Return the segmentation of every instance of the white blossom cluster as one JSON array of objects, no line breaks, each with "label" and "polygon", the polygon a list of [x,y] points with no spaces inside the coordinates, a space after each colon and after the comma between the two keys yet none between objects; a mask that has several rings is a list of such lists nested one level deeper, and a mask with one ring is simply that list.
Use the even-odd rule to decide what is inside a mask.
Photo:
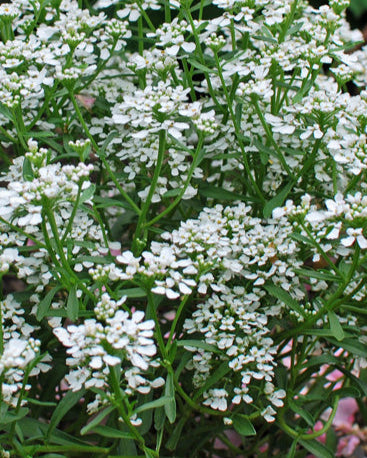
[{"label": "white blossom cluster", "polygon": [[[8,294],[2,303],[3,340],[0,344],[0,367],[3,400],[14,405],[23,380],[48,368],[41,356],[42,343],[34,337],[33,317],[41,303],[48,326],[67,350],[68,385],[74,392],[84,387],[113,398],[110,371],[121,368],[121,385],[126,395],[146,394],[161,384],[165,361],[155,360],[154,320],[145,320],[146,294],[157,296],[171,310],[187,300],[179,331],[169,338],[200,341],[201,346],[181,345],[191,356],[183,371],[189,371],[194,389],[203,389],[201,403],[222,413],[237,407],[261,415],[268,423],[275,419],[276,409],[283,406],[285,391],[278,387],[275,373],[279,359],[276,332],[305,322],[320,329],[331,321],[321,317],[324,299],[337,290],[340,277],[349,279],[344,293],[353,304],[366,298],[364,272],[340,276],[364,259],[367,242],[367,201],[365,180],[367,164],[367,46],[354,51],[352,45],[361,40],[361,33],[351,30],[345,18],[346,1],[332,1],[316,10],[303,0],[215,0],[211,18],[199,13],[196,20],[175,0],[165,5],[180,12],[170,23],[167,14],[156,27],[146,12],[162,10],[163,3],[153,0],[138,2],[96,1],[94,10],[81,9],[75,0],[36,3],[25,0],[0,5],[0,30],[0,129],[2,157],[15,156],[2,178],[0,192],[0,275],[13,274],[21,281],[33,307],[28,316],[23,302]],[[337,310],[341,323],[357,327],[357,318]],[[106,400],[98,393],[88,412],[97,412]],[[202,388],[220,367],[224,376],[207,389]],[[357,95],[351,95],[345,88],[348,82],[355,82]],[[80,306],[79,315],[70,313],[72,299]],[[141,222],[145,246],[134,232]],[[126,298],[123,291],[129,290],[136,302]],[[157,320],[164,320],[158,305]],[[216,202],[233,201],[231,206]]]},{"label": "white blossom cluster", "polygon": [[[2,336],[2,346],[0,358],[1,391],[3,400],[7,403],[16,406],[18,402],[19,391],[22,390],[24,382],[29,377],[37,376],[41,372],[46,372],[52,368],[48,363],[51,359],[46,355],[41,355],[41,342],[31,335],[37,331],[37,326],[29,324],[26,312],[21,303],[17,301],[13,294],[9,294],[4,300],[0,301]],[[31,386],[30,379],[23,389],[30,390]],[[25,400],[21,400],[23,405]]]},{"label": "white blossom cluster", "polygon": [[54,333],[62,344],[68,348],[66,364],[72,368],[65,378],[73,391],[78,391],[84,386],[88,388],[94,387],[108,390],[109,385],[108,380],[111,367],[118,365],[122,365],[124,369],[125,390],[128,395],[136,391],[143,393],[148,393],[152,387],[159,387],[165,382],[160,377],[150,382],[143,374],[156,363],[151,359],[156,353],[156,347],[152,338],[154,326],[153,320],[143,321],[144,313],[140,311],[133,312],[130,317],[128,312],[118,308],[125,302],[126,297],[121,298],[118,302],[111,299],[108,294],[104,293],[94,309],[97,319],[86,319],[83,324],[55,328]]}]

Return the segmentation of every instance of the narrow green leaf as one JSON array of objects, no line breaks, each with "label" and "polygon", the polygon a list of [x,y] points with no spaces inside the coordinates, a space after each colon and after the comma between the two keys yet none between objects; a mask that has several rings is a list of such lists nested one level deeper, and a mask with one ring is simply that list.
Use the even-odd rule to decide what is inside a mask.
[{"label": "narrow green leaf", "polygon": [[176,449],[178,443],[182,432],[183,426],[185,425],[186,419],[185,417],[182,417],[171,434],[167,442],[166,443],[166,447],[167,449],[172,451]]},{"label": "narrow green leaf", "polygon": [[307,330],[302,330],[302,334],[307,335],[313,335],[321,337],[330,337],[334,336],[334,335],[330,329],[305,329]]},{"label": "narrow green leaf", "polygon": [[233,426],[234,428],[240,435],[245,436],[251,436],[256,435],[256,431],[253,425],[247,416],[242,414],[235,414],[232,418],[233,422]]},{"label": "narrow green leaf", "polygon": [[149,402],[137,407],[134,411],[135,413],[139,413],[150,409],[154,409],[158,407],[165,406],[166,404],[170,399],[168,396],[162,396],[162,397],[156,400]]},{"label": "narrow green leaf", "polygon": [[14,116],[12,112],[11,112],[9,108],[4,105],[0,103],[0,114],[1,114],[6,118],[9,120],[14,121]]},{"label": "narrow green leaf", "polygon": [[82,390],[76,392],[68,391],[64,397],[63,397],[58,405],[54,411],[49,424],[47,432],[47,437],[50,437],[52,433],[62,419],[70,410],[76,403],[78,403],[85,393],[84,387]]},{"label": "narrow green leaf", "polygon": [[335,454],[329,449],[319,442],[315,440],[299,440],[299,443],[307,450],[318,458],[334,458]]},{"label": "narrow green leaf", "polygon": [[312,428],[313,428],[315,424],[315,420],[311,414],[306,410],[300,406],[297,402],[290,399],[288,402],[290,409],[304,419],[308,425]]},{"label": "narrow green leaf", "polygon": [[81,193],[80,198],[80,204],[81,204],[87,201],[92,198],[95,192],[96,186],[95,184],[91,184],[91,186],[90,186]]},{"label": "narrow green leaf", "polygon": [[42,139],[50,137],[54,137],[54,132],[46,131],[33,131],[33,130],[29,132],[24,132],[23,135],[26,138],[36,138],[34,139],[40,138]]},{"label": "narrow green leaf", "polygon": [[170,372],[167,376],[165,387],[165,395],[168,399],[168,400],[164,405],[164,407],[165,413],[168,419],[171,424],[175,422],[176,418],[176,409],[175,390],[173,378],[173,376]]},{"label": "narrow green leaf", "polygon": [[199,192],[202,196],[215,199],[217,200],[226,201],[242,200],[243,196],[227,190],[217,187],[210,185],[201,185],[199,188]]},{"label": "narrow green leaf", "polygon": [[170,190],[165,193],[164,192],[163,198],[166,198],[175,197],[180,194],[180,193],[182,189],[180,188],[175,188]]},{"label": "narrow green leaf", "polygon": [[17,413],[10,411],[8,411],[2,415],[1,416],[0,420],[0,424],[3,425],[9,424],[19,420],[26,416],[29,411],[29,409],[25,407],[23,407],[19,409]]},{"label": "narrow green leaf", "polygon": [[265,288],[268,292],[269,294],[278,299],[285,304],[291,309],[297,312],[304,317],[306,317],[306,313],[305,312],[296,300],[291,297],[289,293],[284,290],[280,287],[276,286],[272,284],[273,285],[266,285]]},{"label": "narrow green leaf", "polygon": [[344,339],[342,341],[338,341],[331,338],[326,339],[337,347],[341,347],[355,355],[361,356],[365,358],[367,354],[367,346],[363,343],[357,340],[352,338]]},{"label": "narrow green leaf", "polygon": [[278,42],[274,39],[274,38],[266,36],[255,35],[251,37],[253,38],[252,39],[266,42],[274,44]]},{"label": "narrow green leaf", "polygon": [[115,410],[115,406],[110,406],[98,413],[98,415],[94,418],[85,426],[80,431],[81,435],[84,435],[95,428],[102,422],[105,417]]},{"label": "narrow green leaf", "polygon": [[331,355],[323,354],[325,355],[316,356],[311,358],[308,362],[304,364],[304,367],[308,368],[309,367],[317,366],[319,367],[324,364],[332,365],[336,365],[340,363],[340,361],[335,357]]},{"label": "narrow green leaf", "polygon": [[93,428],[92,432],[102,436],[104,437],[115,438],[130,439],[134,439],[134,436],[130,433],[122,431],[103,425],[98,425]]},{"label": "narrow green leaf", "polygon": [[329,311],[328,314],[329,323],[332,334],[335,338],[339,341],[343,340],[345,336],[344,333],[343,329],[336,314],[332,311]]},{"label": "narrow green leaf", "polygon": [[56,286],[47,293],[43,300],[39,303],[37,312],[36,313],[37,320],[40,321],[46,316],[49,310],[52,301],[56,293],[61,289],[62,289],[61,286]]},{"label": "narrow green leaf", "polygon": [[76,294],[76,287],[74,284],[70,289],[70,290],[67,303],[67,309],[66,307],[67,313],[67,317],[72,321],[76,321],[78,317],[79,311],[79,301]]},{"label": "narrow green leaf", "polygon": [[334,281],[336,280],[336,276],[331,272],[323,270],[304,269],[300,268],[298,269],[294,269],[294,271],[297,275],[301,275],[307,279],[311,278],[315,278],[320,280],[329,281]]},{"label": "narrow green leaf", "polygon": [[145,297],[148,295],[147,294],[143,289],[139,287],[134,287],[136,288],[131,288],[119,290],[119,294],[123,295],[121,296],[126,296],[130,298],[140,298]]},{"label": "narrow green leaf", "polygon": [[212,68],[206,66],[191,58],[189,58],[188,61],[193,67],[205,73],[212,74],[214,73],[215,74],[218,72]]},{"label": "narrow green leaf", "polygon": [[34,174],[31,162],[29,160],[27,157],[25,157],[23,163],[23,167],[22,171],[23,177],[25,181],[32,181],[34,178]]},{"label": "narrow green leaf", "polygon": [[243,104],[241,103],[237,103],[235,109],[235,117],[237,125],[240,125],[241,121],[242,112]]},{"label": "narrow green leaf", "polygon": [[364,394],[364,396],[367,396],[367,383],[360,378],[359,378],[355,376],[343,367],[339,366],[338,365],[338,369],[346,375],[354,386]]},{"label": "narrow green leaf", "polygon": [[115,199],[107,198],[96,195],[93,200],[96,204],[97,202],[96,208],[100,208],[113,207],[115,206],[120,207],[127,209],[131,209],[130,205],[117,199]]},{"label": "narrow green leaf", "polygon": [[180,347],[192,347],[202,349],[213,353],[217,353],[221,354],[222,352],[219,348],[214,345],[208,344],[206,342],[199,340],[178,340],[177,342],[177,346]]},{"label": "narrow green leaf", "polygon": [[293,182],[290,182],[274,197],[269,201],[265,204],[263,212],[264,217],[267,218],[271,216],[272,212],[275,208],[280,207],[283,205],[284,201],[288,195],[292,188],[294,184]]},{"label": "narrow green leaf", "polygon": [[227,361],[224,361],[213,374],[209,377],[204,386],[199,389],[196,393],[194,397],[194,399],[198,399],[201,395],[217,382],[223,378],[230,370],[229,366]]},{"label": "narrow green leaf", "polygon": [[165,414],[165,409],[162,407],[158,407],[160,408],[155,409],[154,414],[154,426],[156,430],[156,431],[160,431],[163,427],[164,425],[166,415]]}]

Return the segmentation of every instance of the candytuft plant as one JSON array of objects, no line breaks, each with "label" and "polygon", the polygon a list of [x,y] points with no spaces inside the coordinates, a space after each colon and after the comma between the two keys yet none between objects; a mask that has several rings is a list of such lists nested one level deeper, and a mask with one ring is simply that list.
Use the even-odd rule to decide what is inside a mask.
[{"label": "candytuft plant", "polygon": [[[0,194],[0,277],[2,285],[0,308],[0,456],[94,457],[305,457],[308,453],[323,458],[342,456],[364,440],[367,352],[366,320],[367,274],[367,47],[361,47],[362,35],[346,22],[347,0],[334,0],[316,9],[304,0],[125,1],[101,0],[93,3],[71,0],[18,0],[0,5],[0,155],[2,168]],[[352,421],[359,407],[360,423],[346,427],[337,414],[339,404],[353,406]],[[347,448],[346,437],[356,439]]]}]

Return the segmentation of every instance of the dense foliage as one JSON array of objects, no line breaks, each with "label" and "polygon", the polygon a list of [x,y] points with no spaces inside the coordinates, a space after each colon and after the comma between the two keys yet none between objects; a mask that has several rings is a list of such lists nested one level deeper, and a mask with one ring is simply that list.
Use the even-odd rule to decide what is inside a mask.
[{"label": "dense foliage", "polygon": [[125,1],[101,0],[87,8],[73,0],[18,0],[0,5],[0,154],[2,165],[0,196],[0,277],[3,289],[0,306],[0,440],[2,456],[43,457],[105,456],[246,457],[318,457],[349,456],[366,433],[357,423],[346,426],[337,421],[340,406],[352,403],[362,422],[366,419],[365,401],[367,262],[367,48],[361,47],[362,33],[351,29],[344,16],[349,1],[331,0],[328,6],[312,7],[304,0]]}]

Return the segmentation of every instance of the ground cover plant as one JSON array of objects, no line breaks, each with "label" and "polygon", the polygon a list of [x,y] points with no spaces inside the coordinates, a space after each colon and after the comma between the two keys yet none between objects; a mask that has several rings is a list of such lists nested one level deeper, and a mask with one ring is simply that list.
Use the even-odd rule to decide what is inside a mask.
[{"label": "ground cover plant", "polygon": [[365,439],[366,406],[367,186],[367,52],[360,31],[352,30],[345,18],[348,1],[337,0],[316,9],[303,0],[126,1],[100,0],[93,4],[68,0],[18,0],[0,5],[0,154],[2,171],[0,193],[0,317],[0,456],[34,457],[125,456],[166,457],[320,457],[349,456]]}]

